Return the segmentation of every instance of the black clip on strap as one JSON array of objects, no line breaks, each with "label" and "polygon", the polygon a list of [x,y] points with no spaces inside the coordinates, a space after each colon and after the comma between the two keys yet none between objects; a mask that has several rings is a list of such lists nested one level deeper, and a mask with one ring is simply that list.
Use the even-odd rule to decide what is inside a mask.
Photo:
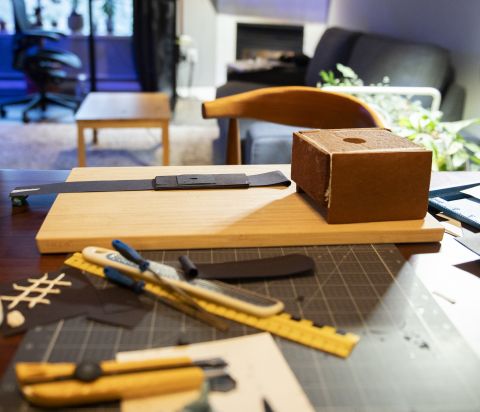
[{"label": "black clip on strap", "polygon": [[157,176],[154,180],[154,190],[190,189],[211,189],[234,188],[246,188],[250,187],[248,177],[244,174],[184,174],[186,175],[170,176]]}]

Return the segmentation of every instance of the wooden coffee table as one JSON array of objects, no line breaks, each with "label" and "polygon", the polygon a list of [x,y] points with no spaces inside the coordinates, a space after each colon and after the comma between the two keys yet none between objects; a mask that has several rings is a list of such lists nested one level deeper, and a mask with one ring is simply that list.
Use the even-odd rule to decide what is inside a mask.
[{"label": "wooden coffee table", "polygon": [[87,96],[75,116],[78,132],[78,166],[86,166],[86,156],[84,134],[85,128],[92,128],[94,132],[94,142],[96,142],[96,130],[102,128],[134,128],[138,127],[145,128],[161,128],[162,132],[163,158],[163,165],[169,165],[169,122],[171,115],[168,96],[162,93],[150,92],[91,92]]}]

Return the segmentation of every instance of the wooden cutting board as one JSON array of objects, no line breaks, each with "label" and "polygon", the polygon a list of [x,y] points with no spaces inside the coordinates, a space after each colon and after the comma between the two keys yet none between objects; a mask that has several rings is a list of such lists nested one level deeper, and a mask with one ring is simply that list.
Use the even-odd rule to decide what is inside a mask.
[{"label": "wooden cutting board", "polygon": [[[59,194],[36,237],[38,247],[41,253],[72,252],[91,245],[109,247],[113,239],[120,239],[139,249],[170,249],[283,246],[325,244],[396,243],[415,242],[434,242],[442,239],[444,228],[428,215],[424,220],[328,225],[319,211],[304,194],[297,194],[293,183],[289,188],[279,187],[220,190],[189,190]],[[203,173],[241,173],[254,174],[280,169],[289,177],[290,165],[243,165],[239,166],[189,166],[90,168],[74,168],[67,181],[98,180],[151,179],[158,175],[169,175]]]}]

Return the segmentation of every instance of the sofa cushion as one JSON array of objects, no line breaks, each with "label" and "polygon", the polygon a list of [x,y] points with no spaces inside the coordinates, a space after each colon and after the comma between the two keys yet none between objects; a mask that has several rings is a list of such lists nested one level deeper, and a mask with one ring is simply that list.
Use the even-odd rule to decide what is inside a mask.
[{"label": "sofa cushion", "polygon": [[[225,118],[219,118],[217,121],[219,128],[219,137],[213,141],[213,152],[212,156],[213,164],[226,164],[227,158],[227,145],[228,127],[229,119]],[[252,119],[239,119],[239,131],[241,138],[241,143],[243,148],[245,138],[248,130],[251,124],[256,121]],[[243,149],[242,151],[243,155],[245,152]],[[245,163],[244,159],[242,163]]]},{"label": "sofa cushion", "polygon": [[466,140],[480,145],[480,125],[478,124],[474,124],[460,131],[460,133]]},{"label": "sofa cushion", "polygon": [[288,126],[267,122],[254,122],[247,130],[243,148],[243,162],[247,164],[285,164],[291,162],[291,158],[292,136],[294,132],[304,129],[298,126]]},{"label": "sofa cushion", "polygon": [[235,81],[230,81],[225,84],[217,88],[216,93],[216,98],[224,97],[236,94],[267,87],[271,87],[271,85],[267,84],[253,82]]},{"label": "sofa cushion", "polygon": [[[218,118],[218,124],[220,133],[218,138],[213,141],[213,164],[226,164],[226,150],[227,144],[228,124],[229,120],[226,118]],[[216,98],[224,97],[244,92],[266,87],[270,87],[270,85],[260,83],[236,81],[230,81],[216,89]],[[240,136],[244,137],[246,135],[246,131],[254,120],[245,119],[241,119],[239,123],[240,129]]]},{"label": "sofa cushion", "polygon": [[367,85],[380,82],[387,75],[390,79],[391,86],[430,86],[442,91],[450,80],[452,74],[447,51],[439,47],[431,45],[414,43],[374,34],[363,34],[358,39],[346,64],[352,68]]},{"label": "sofa cushion", "polygon": [[305,78],[305,85],[315,87],[320,80],[320,71],[325,70],[335,70],[337,63],[347,64],[348,57],[350,56],[353,45],[360,35],[360,33],[335,27],[333,27],[326,30],[322,36],[315,50],[314,55],[310,61]]},{"label": "sofa cushion", "polygon": [[452,83],[448,88],[443,96],[442,101],[440,108],[443,114],[442,121],[456,121],[462,119],[465,101],[465,89],[456,83]]}]

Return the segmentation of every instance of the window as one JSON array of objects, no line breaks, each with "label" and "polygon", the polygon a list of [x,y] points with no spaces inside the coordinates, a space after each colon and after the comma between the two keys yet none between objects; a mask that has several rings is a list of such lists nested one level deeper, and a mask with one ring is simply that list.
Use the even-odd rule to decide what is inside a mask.
[{"label": "window", "polygon": [[[133,10],[132,5],[132,0],[93,0],[93,16],[96,27],[96,34],[101,35],[108,34],[107,29],[107,19],[102,7],[107,1],[111,1],[114,7],[113,28],[114,26],[113,35],[126,36],[132,35]],[[68,18],[72,10],[72,5],[77,2],[73,0],[25,0],[27,11],[31,21],[35,21],[35,9],[40,2],[41,8],[41,16],[44,29],[50,29],[55,28],[66,33],[70,33],[71,31],[68,26]],[[6,30],[11,33],[14,32],[14,21],[11,0],[0,0],[0,18],[6,22]],[[89,30],[88,25],[88,0],[78,0],[78,6],[77,10],[83,17],[83,27],[80,33],[87,34]]]}]

